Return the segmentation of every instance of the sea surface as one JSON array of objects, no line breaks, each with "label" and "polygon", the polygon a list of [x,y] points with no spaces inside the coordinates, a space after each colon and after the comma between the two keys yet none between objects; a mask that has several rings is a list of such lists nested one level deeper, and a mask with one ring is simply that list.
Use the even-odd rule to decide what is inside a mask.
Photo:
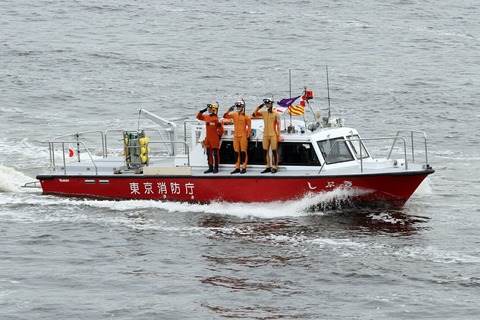
[{"label": "sea surface", "polygon": [[[417,1],[413,0],[316,1],[270,0],[217,1],[209,0],[87,0],[53,1],[1,0],[0,11],[0,319],[376,319],[478,319],[480,312],[480,78],[480,6],[478,0]],[[207,205],[142,201],[101,201],[43,196],[38,190],[21,187],[48,169],[49,153],[43,140],[68,133],[102,129],[130,129],[136,127],[140,107],[181,123],[209,103],[219,101],[221,114],[239,97],[245,98],[249,112],[266,97],[284,98],[301,93],[305,85],[315,94],[311,104],[325,115],[328,109],[326,66],[328,70],[332,114],[346,118],[346,125],[358,128],[363,138],[394,135],[398,129],[421,130],[427,132],[430,164],[436,171],[420,187],[403,208],[342,208],[311,211],[309,200],[267,204],[240,204],[214,203]],[[324,194],[313,200],[319,203],[330,200],[332,195]]]}]

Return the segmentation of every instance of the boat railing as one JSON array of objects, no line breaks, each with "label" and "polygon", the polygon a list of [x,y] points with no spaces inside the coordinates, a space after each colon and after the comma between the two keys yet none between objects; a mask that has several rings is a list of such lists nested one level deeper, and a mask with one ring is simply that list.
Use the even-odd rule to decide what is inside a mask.
[{"label": "boat railing", "polygon": [[[403,137],[397,136],[395,137],[387,137],[365,138],[352,138],[347,140],[350,141],[358,141],[358,142],[363,144],[364,141],[376,141],[393,140],[391,139],[399,140],[403,142],[403,151],[402,153],[405,166],[404,165],[405,170],[408,170],[408,163],[407,146],[406,141]],[[364,148],[360,148],[359,153],[359,160],[358,158],[360,165],[361,173],[363,173],[363,165],[364,159],[362,151],[363,149]],[[391,159],[390,158],[392,151],[391,149],[388,157],[387,155],[387,159]]]},{"label": "boat railing", "polygon": [[[410,137],[410,145],[411,149],[412,163],[415,163],[415,153],[416,155],[415,147],[416,143],[421,143],[423,144],[423,146],[425,157],[425,165],[428,165],[428,159],[427,140],[426,133],[422,131],[409,130],[405,129],[400,129],[402,130],[398,130],[396,136],[393,141],[392,146],[386,159],[390,159],[392,153],[397,141],[400,137],[400,133],[404,132],[409,133]],[[419,141],[414,139],[419,136],[417,135],[421,135],[421,142],[420,142]]]},{"label": "boat railing", "polygon": [[[203,127],[199,122],[198,120],[186,120],[183,122],[183,126],[184,134],[183,132],[184,142],[188,145],[192,145],[192,149],[198,141],[200,137]],[[197,129],[201,127],[196,127],[192,124],[196,124],[197,126],[201,126],[202,129]],[[191,140],[189,143],[189,139]]]},{"label": "boat railing", "polygon": [[[95,150],[95,148],[99,148],[99,153],[100,151],[102,157],[105,157],[106,152],[105,137],[105,133],[100,130],[93,130],[91,131],[86,131],[63,135],[54,137],[50,140],[41,141],[44,143],[48,143],[52,142],[56,144],[58,142],[63,142],[68,145],[67,152],[69,149],[74,151],[77,158],[78,162],[81,162],[80,155],[80,148],[81,144],[89,154],[91,150]],[[53,167],[55,162],[55,157],[53,145],[50,145],[50,162]],[[86,146],[87,144],[87,139],[90,146],[90,150]],[[95,142],[90,141],[92,138]],[[96,139],[95,136],[99,136]]]},{"label": "boat railing", "polygon": [[[410,131],[410,153],[407,152],[408,146],[407,141],[408,140],[398,134],[404,130],[399,130],[395,136],[391,137],[360,138],[339,139],[334,142],[328,153],[324,158],[324,160],[317,174],[320,174],[327,163],[327,161],[331,155],[336,146],[340,143],[347,142],[352,142],[357,141],[363,144],[364,141],[380,141],[391,140],[394,142],[390,148],[386,159],[391,159],[393,151],[400,142],[402,146],[400,151],[402,155],[404,166],[404,170],[408,170],[409,158],[411,156],[411,163],[415,163],[415,155],[418,154],[415,148],[415,143],[414,138],[415,134],[423,134],[423,147],[425,154],[424,165],[428,167],[427,141],[425,133],[420,131]],[[364,169],[364,159],[366,159],[363,154],[363,148],[359,148],[359,153],[357,159],[360,165],[360,172],[363,173]]]},{"label": "boat railing", "polygon": [[[112,138],[114,134],[122,133],[126,130],[120,129],[111,129],[104,131],[95,130],[93,131],[87,131],[64,135],[54,137],[50,140],[41,141],[49,145],[50,169],[52,171],[58,170],[58,164],[63,164],[61,167],[66,175],[68,168],[72,161],[68,158],[75,158],[75,162],[79,163],[85,161],[82,157],[86,153],[88,161],[92,163],[95,169],[95,174],[98,174],[98,169],[94,159],[94,155],[103,158],[107,158],[112,155],[119,156],[125,154],[125,147],[123,139],[123,134],[117,139]],[[184,155],[186,155],[188,165],[190,165],[189,144],[183,140],[173,141],[166,139],[164,134],[157,128],[148,127],[144,129],[152,139],[149,144],[155,145],[154,151],[150,153],[163,157],[175,157],[174,150],[178,150],[182,148],[174,145],[179,145],[183,146]]]},{"label": "boat railing", "polygon": [[41,186],[40,181],[36,180],[36,181],[27,182],[21,187],[24,188],[41,188]]},{"label": "boat railing", "polygon": [[[104,157],[105,151],[105,147],[104,132],[100,130],[94,130],[90,131],[86,131],[69,134],[58,136],[55,137],[50,140],[43,141],[44,143],[51,142],[49,141],[54,142],[60,139],[64,140],[67,139],[69,140],[64,142],[66,143],[75,144],[80,142],[81,141],[85,141],[85,139],[88,139],[88,136],[93,135],[99,135],[100,137],[95,140],[101,142],[101,152],[103,157]],[[74,138],[71,141],[70,138]]]},{"label": "boat railing", "polygon": [[[175,145],[183,145],[184,150],[184,154],[187,158],[187,163],[189,167],[190,165],[190,157],[189,146],[187,142],[185,141],[168,141],[168,144]],[[156,150],[153,153],[150,149],[148,152],[149,156],[151,156],[155,154],[160,154],[160,156],[164,157],[168,156],[173,157],[177,157],[174,155],[170,155],[169,151],[165,152],[162,152],[161,149],[160,149],[153,147],[152,150]],[[149,150],[151,145],[165,145],[165,141],[150,141],[146,144],[147,150]]]},{"label": "boat railing", "polygon": [[95,174],[98,174],[98,169],[93,158],[91,153],[84,142],[85,141],[79,140],[75,141],[76,149],[71,148],[72,140],[57,140],[61,137],[57,137],[51,140],[42,141],[42,143],[47,143],[49,146],[50,163],[50,167],[51,171],[56,171],[57,166],[56,153],[56,149],[60,148],[62,154],[61,159],[63,166],[61,167],[65,175],[67,174],[67,159],[66,154],[69,154],[69,157],[76,157],[77,162],[81,162],[81,154],[86,154],[95,168]]},{"label": "boat railing", "polygon": [[[112,150],[121,150],[121,153],[123,153],[124,149],[123,132],[128,131],[123,129],[109,129],[104,132],[105,142],[104,140],[105,152],[104,157],[107,158],[112,151]],[[170,145],[172,142],[166,139],[162,133],[158,128],[146,127],[141,129],[144,131],[151,131],[155,132],[155,134],[159,136],[161,141],[158,142],[163,144],[167,150],[169,154],[174,153]],[[114,145],[114,147],[110,147],[112,141],[120,141],[120,146],[116,149]],[[112,138],[108,137],[115,133],[117,138],[117,139]],[[121,137],[122,138],[118,139],[118,133],[122,133]],[[148,133],[147,136],[152,137]],[[135,129],[131,131],[136,131]],[[116,156],[117,154],[113,154]]]}]

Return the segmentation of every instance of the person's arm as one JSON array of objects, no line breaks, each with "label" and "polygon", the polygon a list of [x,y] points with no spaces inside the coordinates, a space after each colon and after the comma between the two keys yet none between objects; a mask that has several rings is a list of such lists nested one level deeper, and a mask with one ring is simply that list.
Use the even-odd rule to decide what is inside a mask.
[{"label": "person's arm", "polygon": [[247,135],[247,139],[249,139],[251,135],[251,119],[249,115],[247,114],[245,114],[246,121],[245,119],[246,127]]},{"label": "person's arm", "polygon": [[253,112],[252,117],[260,117],[262,116],[260,112],[259,114],[259,110],[265,105],[263,103],[261,104],[255,108],[255,110]]},{"label": "person's arm", "polygon": [[278,112],[275,118],[275,131],[277,136],[277,140],[280,137],[281,127],[280,117],[278,116]]},{"label": "person's arm", "polygon": [[235,106],[231,106],[225,113],[223,117],[228,119],[232,119],[234,117],[229,113],[233,111]]},{"label": "person's arm", "polygon": [[207,111],[207,108],[200,110],[197,114],[196,118],[199,120],[204,120],[204,118],[203,113]]},{"label": "person's arm", "polygon": [[223,135],[224,131],[224,129],[223,124],[217,120],[217,133],[220,140]]}]

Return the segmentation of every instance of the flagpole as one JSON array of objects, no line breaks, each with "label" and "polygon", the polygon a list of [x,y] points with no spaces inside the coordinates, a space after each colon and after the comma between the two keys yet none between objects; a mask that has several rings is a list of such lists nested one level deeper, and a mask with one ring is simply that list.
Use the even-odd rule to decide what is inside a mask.
[{"label": "flagpole", "polygon": [[[291,80],[291,69],[289,69],[289,86],[290,94],[290,98],[292,97],[292,93]],[[290,125],[292,125],[292,115],[289,111],[290,119]],[[290,107],[291,106],[288,106],[287,111],[288,112]]]},{"label": "flagpole", "polygon": [[[308,101],[308,99],[306,99],[307,91],[307,87],[305,84],[304,89],[304,93],[303,93],[305,97],[305,101],[307,105],[308,104],[311,109],[309,102]],[[302,115],[303,117],[305,128],[307,127],[307,124],[305,116],[305,109],[306,105],[304,108],[303,115]]]}]

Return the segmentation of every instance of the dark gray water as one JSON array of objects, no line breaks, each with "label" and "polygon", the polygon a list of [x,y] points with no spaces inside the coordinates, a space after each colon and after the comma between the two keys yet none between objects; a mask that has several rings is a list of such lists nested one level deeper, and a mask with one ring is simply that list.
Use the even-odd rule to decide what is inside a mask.
[{"label": "dark gray water", "polygon": [[[244,1],[236,3],[224,1],[45,1],[5,0],[0,3],[0,165],[0,319],[466,319],[476,319],[480,311],[480,252],[479,159],[480,8],[476,1]],[[358,128],[364,137],[395,134],[398,128],[425,130],[429,136],[430,162],[437,172],[426,180],[403,209],[350,209],[309,212],[310,201],[267,204],[222,204],[200,205],[138,201],[111,202],[48,197],[20,186],[48,167],[48,150],[40,141],[54,136],[91,129],[136,127],[139,107],[179,121],[192,116],[207,103],[219,100],[221,112],[242,95],[250,112],[266,95],[280,99],[289,96],[289,74],[292,70],[292,93],[300,93],[305,85],[315,93],[314,106],[327,112],[325,63],[329,63],[332,112],[346,118],[346,124]],[[327,202],[329,195],[321,195],[312,202]]]}]

